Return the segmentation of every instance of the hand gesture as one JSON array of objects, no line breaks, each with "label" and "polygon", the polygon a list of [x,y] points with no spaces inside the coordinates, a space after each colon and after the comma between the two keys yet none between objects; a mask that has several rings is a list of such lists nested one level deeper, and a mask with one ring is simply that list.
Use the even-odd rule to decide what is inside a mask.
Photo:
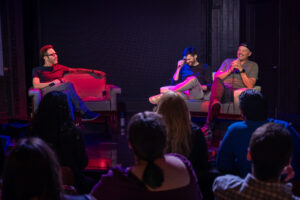
[{"label": "hand gesture", "polygon": [[177,68],[179,68],[179,69],[184,65],[185,61],[182,59],[183,60],[179,60],[177,64]]},{"label": "hand gesture", "polygon": [[236,69],[240,72],[244,69],[243,68],[241,64],[240,60],[237,59],[235,60],[231,63],[231,69],[232,67],[231,72]]},{"label": "hand gesture", "polygon": [[54,83],[56,85],[60,84],[62,82],[58,79],[56,79],[51,82]]}]

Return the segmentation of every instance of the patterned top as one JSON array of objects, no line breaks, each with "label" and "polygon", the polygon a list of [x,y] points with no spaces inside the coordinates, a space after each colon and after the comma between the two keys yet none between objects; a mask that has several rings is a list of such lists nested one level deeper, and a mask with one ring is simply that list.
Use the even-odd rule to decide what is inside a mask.
[{"label": "patterned top", "polygon": [[216,200],[254,200],[289,200],[296,199],[300,200],[300,198],[293,195],[292,192],[292,184],[290,183],[283,184],[275,182],[268,182],[260,181],[250,174],[248,174],[245,179],[241,179],[240,177],[232,175],[228,175],[217,177],[214,182],[213,186],[213,190]]}]

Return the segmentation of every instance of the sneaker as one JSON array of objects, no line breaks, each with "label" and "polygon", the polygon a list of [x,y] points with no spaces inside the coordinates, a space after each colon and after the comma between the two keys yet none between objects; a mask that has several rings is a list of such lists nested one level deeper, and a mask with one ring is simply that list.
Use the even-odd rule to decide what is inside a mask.
[{"label": "sneaker", "polygon": [[163,94],[157,94],[159,95],[152,96],[149,98],[149,102],[152,104],[158,104],[159,101]]},{"label": "sneaker", "polygon": [[215,102],[214,100],[211,107],[210,120],[209,118],[210,123],[212,121],[220,114],[221,104],[219,101],[215,100]]},{"label": "sneaker", "polygon": [[90,121],[94,120],[100,116],[100,114],[92,112],[88,110],[89,111],[87,111],[81,116],[81,120],[84,121]]}]

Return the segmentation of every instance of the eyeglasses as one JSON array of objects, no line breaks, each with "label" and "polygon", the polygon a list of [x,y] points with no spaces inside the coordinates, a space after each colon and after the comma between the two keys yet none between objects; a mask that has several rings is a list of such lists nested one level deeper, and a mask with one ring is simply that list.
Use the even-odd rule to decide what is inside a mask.
[{"label": "eyeglasses", "polygon": [[46,56],[50,57],[48,56],[54,56],[52,57],[57,56],[57,53],[51,53],[53,54],[44,55]]}]

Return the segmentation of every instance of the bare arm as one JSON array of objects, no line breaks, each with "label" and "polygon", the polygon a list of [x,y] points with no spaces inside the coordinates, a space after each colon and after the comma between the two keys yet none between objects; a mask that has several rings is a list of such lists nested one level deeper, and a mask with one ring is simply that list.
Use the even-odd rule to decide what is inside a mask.
[{"label": "bare arm", "polygon": [[184,64],[184,60],[179,60],[177,64],[177,69],[173,77],[174,81],[177,81],[179,77],[179,73],[181,69]]},{"label": "bare arm", "polygon": [[245,70],[243,68],[241,63],[238,59],[234,61],[233,60],[232,65],[233,69],[236,69],[240,72],[241,72],[243,73],[240,73],[242,79],[243,82],[247,89],[248,88],[250,89],[253,88],[256,82],[256,78],[254,78],[248,77],[246,73],[241,71]]},{"label": "bare arm", "polygon": [[56,79],[50,82],[46,82],[42,83],[40,82],[40,78],[36,77],[34,77],[32,83],[33,81],[33,87],[36,88],[41,89],[46,87],[50,85],[48,84],[54,83],[55,85],[60,83],[62,82],[58,79]]},{"label": "bare arm", "polygon": [[207,91],[207,86],[205,85],[201,85],[203,91]]},{"label": "bare arm", "polygon": [[219,69],[215,74],[214,76],[215,78],[219,78],[223,80],[224,79],[233,72],[234,68],[232,63],[230,63],[230,68],[226,70],[225,71],[227,63],[224,61]]},{"label": "bare arm", "polygon": [[240,73],[242,80],[245,86],[250,89],[253,88],[256,82],[256,79],[254,78],[249,78],[246,73]]}]

